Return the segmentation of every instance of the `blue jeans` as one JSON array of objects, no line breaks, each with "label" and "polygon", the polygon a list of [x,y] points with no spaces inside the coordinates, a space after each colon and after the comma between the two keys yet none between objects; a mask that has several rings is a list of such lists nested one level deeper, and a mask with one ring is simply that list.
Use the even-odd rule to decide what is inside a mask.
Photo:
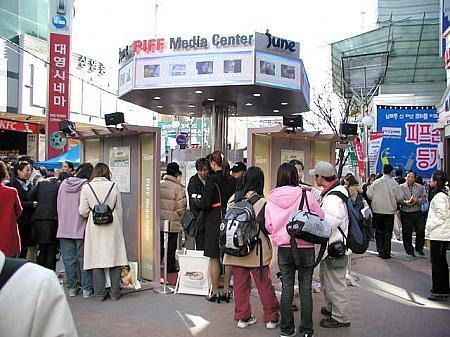
[{"label": "blue jeans", "polygon": [[84,239],[60,239],[60,246],[67,279],[67,289],[77,289],[79,284],[78,279],[78,272],[80,273],[81,279],[81,286],[83,290],[93,290],[92,270],[83,270],[84,250]]},{"label": "blue jeans", "polygon": [[297,248],[299,255],[300,263],[300,267],[296,267],[291,247],[278,247],[278,264],[281,272],[282,290],[280,307],[281,319],[280,326],[282,334],[289,335],[293,333],[295,328],[294,321],[294,315],[292,310],[292,306],[294,294],[295,274],[298,269],[298,275],[301,309],[301,321],[299,329],[299,333],[313,333],[313,328],[312,313],[313,309],[312,292],[312,282],[313,268],[311,267],[315,261],[315,252],[314,248]]}]

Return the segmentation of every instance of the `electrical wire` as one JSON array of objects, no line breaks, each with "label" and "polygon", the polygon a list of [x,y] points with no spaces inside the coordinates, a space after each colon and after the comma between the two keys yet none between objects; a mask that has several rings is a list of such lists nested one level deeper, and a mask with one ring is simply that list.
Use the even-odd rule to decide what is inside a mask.
[{"label": "electrical wire", "polygon": [[[0,35],[0,39],[1,39],[17,48],[26,53],[41,61],[45,64],[49,66],[50,66],[50,71],[55,71],[51,68],[55,66],[54,65],[31,52],[22,47],[14,42]],[[79,80],[83,83],[83,82],[109,94],[113,95],[118,98],[118,94],[107,90],[97,85],[85,80],[74,74],[69,72],[67,72],[70,76]],[[19,55],[23,55],[23,53],[21,53],[13,48],[12,48],[7,45],[5,45],[5,47]]]}]

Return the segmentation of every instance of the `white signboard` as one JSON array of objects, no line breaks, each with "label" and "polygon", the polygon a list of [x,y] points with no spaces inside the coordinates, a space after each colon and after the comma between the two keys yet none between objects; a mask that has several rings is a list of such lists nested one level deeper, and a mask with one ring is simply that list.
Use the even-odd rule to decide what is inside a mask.
[{"label": "white signboard", "polygon": [[120,192],[125,193],[130,193],[131,191],[130,185],[131,181],[130,176],[130,151],[131,151],[129,146],[125,146],[123,147],[116,147],[110,148],[109,157],[109,166],[111,171],[112,177],[112,181],[118,185]]},{"label": "white signboard", "polygon": [[376,170],[382,142],[383,138],[383,133],[381,132],[371,132],[370,134],[369,151],[370,173],[371,174],[376,174]]}]

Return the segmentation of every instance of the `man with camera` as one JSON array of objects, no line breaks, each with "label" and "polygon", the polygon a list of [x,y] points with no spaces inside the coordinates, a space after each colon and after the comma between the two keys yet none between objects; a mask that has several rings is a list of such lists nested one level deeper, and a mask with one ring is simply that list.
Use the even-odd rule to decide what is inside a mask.
[{"label": "man with camera", "polygon": [[335,168],[329,162],[318,162],[315,167],[310,173],[312,175],[317,186],[322,186],[323,190],[320,196],[321,207],[325,214],[324,220],[333,228],[328,243],[328,249],[325,256],[320,265],[320,278],[323,291],[325,298],[325,306],[321,308],[321,313],[329,318],[322,319],[320,323],[322,327],[328,328],[349,327],[350,323],[348,312],[347,285],[345,276],[348,260],[344,239],[341,231],[347,236],[349,223],[347,207],[341,198],[330,192],[340,192],[349,198],[349,194],[346,188],[342,186],[336,176]]}]

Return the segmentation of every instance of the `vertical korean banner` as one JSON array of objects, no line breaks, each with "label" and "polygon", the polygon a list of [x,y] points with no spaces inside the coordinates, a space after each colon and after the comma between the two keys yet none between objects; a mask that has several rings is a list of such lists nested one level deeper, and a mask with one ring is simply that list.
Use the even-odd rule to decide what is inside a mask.
[{"label": "vertical korean banner", "polygon": [[433,126],[437,121],[438,115],[436,109],[432,107],[401,107],[377,106],[377,131],[383,133],[383,139],[380,151],[380,159],[377,165],[377,172],[381,171],[382,165],[386,164],[390,164],[401,169],[405,172],[411,170],[415,171],[417,175],[421,176],[425,179],[429,179],[434,171],[438,170],[438,146],[440,139],[440,134],[439,130],[433,130]]},{"label": "vertical korean banner", "polygon": [[368,151],[370,167],[370,174],[376,174],[376,169],[382,143],[383,139],[383,133],[381,132],[371,132],[370,134],[369,149]]},{"label": "vertical korean banner", "polygon": [[50,65],[48,75],[49,80],[48,95],[48,107],[46,117],[46,128],[47,148],[46,155],[47,159],[52,158],[67,151],[68,147],[67,140],[59,130],[59,122],[63,120],[69,120],[70,114],[69,99],[70,101],[69,91],[70,77],[69,79],[70,61],[70,56],[71,28],[73,13],[73,0],[57,1],[59,0],[50,0],[49,9],[49,16],[50,20],[49,25],[49,61]]},{"label": "vertical korean banner", "polygon": [[365,156],[363,148],[359,138],[356,138],[353,142],[353,146],[356,154],[358,165],[358,174],[361,182],[366,180],[365,179],[365,172],[364,168],[365,162]]}]

